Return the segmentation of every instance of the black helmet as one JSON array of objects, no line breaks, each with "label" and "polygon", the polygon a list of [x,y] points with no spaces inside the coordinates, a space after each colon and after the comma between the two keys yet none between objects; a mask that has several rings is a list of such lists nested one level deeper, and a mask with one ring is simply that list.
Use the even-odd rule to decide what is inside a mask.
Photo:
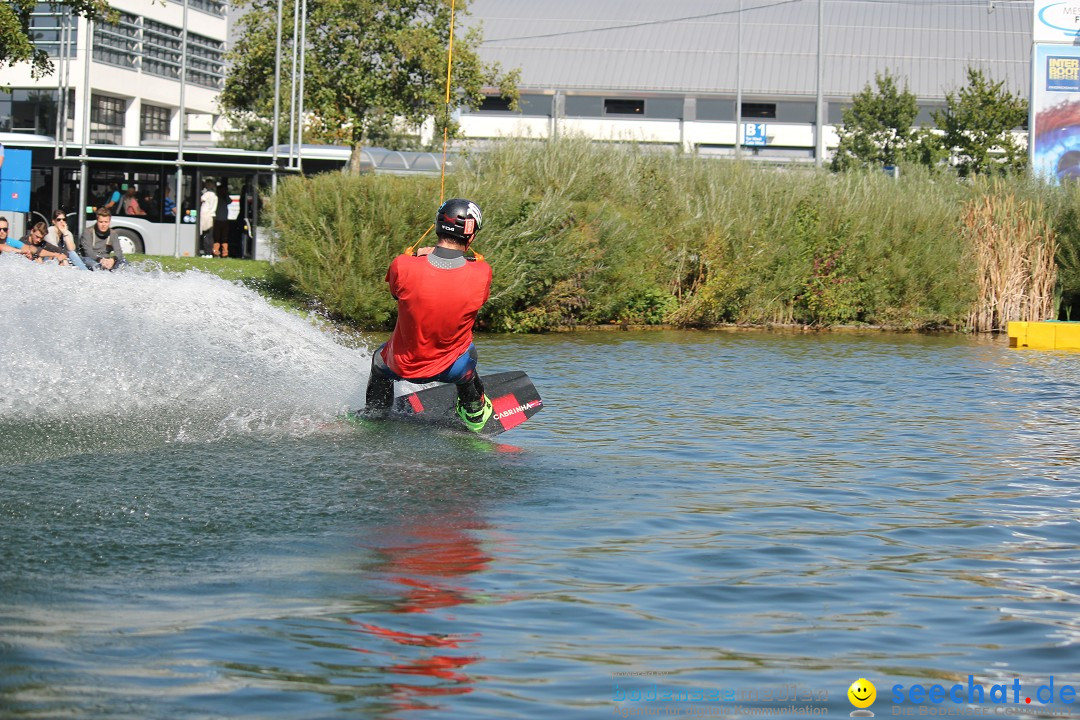
[{"label": "black helmet", "polygon": [[454,198],[445,201],[438,209],[435,224],[437,235],[441,237],[449,237],[469,244],[477,232],[481,229],[482,215],[478,206],[471,201],[459,198]]}]

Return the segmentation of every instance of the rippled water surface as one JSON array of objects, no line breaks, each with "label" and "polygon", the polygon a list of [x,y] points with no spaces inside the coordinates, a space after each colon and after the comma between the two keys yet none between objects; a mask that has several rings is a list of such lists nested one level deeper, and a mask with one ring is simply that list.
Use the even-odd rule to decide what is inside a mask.
[{"label": "rippled water surface", "polygon": [[0,283],[8,300],[0,321],[0,662],[0,716],[14,717],[143,718],[495,718],[790,714],[802,707],[839,718],[853,710],[846,688],[859,677],[877,684],[877,717],[921,709],[894,701],[892,686],[1008,685],[1007,702],[993,710],[1045,715],[1074,705],[1040,705],[1032,695],[1041,684],[1080,686],[1079,355],[1008,350],[1004,340],[866,333],[620,332],[480,339],[482,369],[529,371],[545,399],[545,411],[495,444],[400,424],[347,428],[334,418],[361,400],[373,338],[343,339],[266,304],[254,294],[204,274],[79,274],[0,258]]}]

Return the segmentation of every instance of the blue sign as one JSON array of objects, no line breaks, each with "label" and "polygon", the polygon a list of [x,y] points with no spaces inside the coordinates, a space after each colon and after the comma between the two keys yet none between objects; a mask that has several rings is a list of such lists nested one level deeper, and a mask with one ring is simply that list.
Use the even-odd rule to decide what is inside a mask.
[{"label": "blue sign", "polygon": [[0,211],[29,212],[31,164],[31,150],[13,150],[6,150],[3,164],[0,168]]},{"label": "blue sign", "polygon": [[767,145],[767,126],[763,123],[745,123],[743,134],[743,145],[748,146],[763,146]]},{"label": "blue sign", "polygon": [[1073,92],[1080,91],[1080,58],[1075,57],[1048,56],[1046,68],[1046,91],[1063,92]]}]

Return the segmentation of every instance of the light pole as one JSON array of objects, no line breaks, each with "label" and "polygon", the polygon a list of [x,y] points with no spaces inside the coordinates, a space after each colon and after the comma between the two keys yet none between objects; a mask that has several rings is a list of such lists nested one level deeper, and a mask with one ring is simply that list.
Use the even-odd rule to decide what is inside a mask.
[{"label": "light pole", "polygon": [[736,159],[741,159],[742,135],[742,33],[742,25],[743,3],[739,0],[738,4],[737,27],[736,95],[735,122],[735,155]]},{"label": "light pole", "polygon": [[824,66],[823,61],[823,0],[818,0],[817,5],[818,16],[817,21],[817,76],[816,109],[815,154],[815,165],[819,168],[823,166],[825,148],[824,135],[825,117],[823,95]]},{"label": "light pole", "polygon": [[[179,68],[180,93],[179,100],[177,161],[174,194],[174,257],[180,257],[180,242],[183,200],[183,178],[182,169],[186,123],[186,68],[189,0],[184,0],[183,5],[180,69]],[[196,239],[194,255],[198,257],[200,240],[198,225],[196,225],[195,232]]]}]

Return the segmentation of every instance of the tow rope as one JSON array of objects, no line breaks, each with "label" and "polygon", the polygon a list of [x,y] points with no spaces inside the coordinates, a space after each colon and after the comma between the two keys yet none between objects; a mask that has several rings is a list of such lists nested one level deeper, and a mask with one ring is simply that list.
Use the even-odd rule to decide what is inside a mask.
[{"label": "tow rope", "polygon": [[[450,116],[450,102],[453,48],[455,24],[456,0],[451,0],[451,12],[447,62],[447,73],[445,89],[445,115],[448,121]],[[444,126],[443,148],[440,172],[440,207],[445,199],[445,179],[446,159],[448,144],[448,122]],[[416,255],[416,248],[435,227],[434,222],[419,239],[407,248],[403,254],[411,256]],[[483,262],[485,257],[469,247],[467,250],[472,252],[475,260]]]}]

